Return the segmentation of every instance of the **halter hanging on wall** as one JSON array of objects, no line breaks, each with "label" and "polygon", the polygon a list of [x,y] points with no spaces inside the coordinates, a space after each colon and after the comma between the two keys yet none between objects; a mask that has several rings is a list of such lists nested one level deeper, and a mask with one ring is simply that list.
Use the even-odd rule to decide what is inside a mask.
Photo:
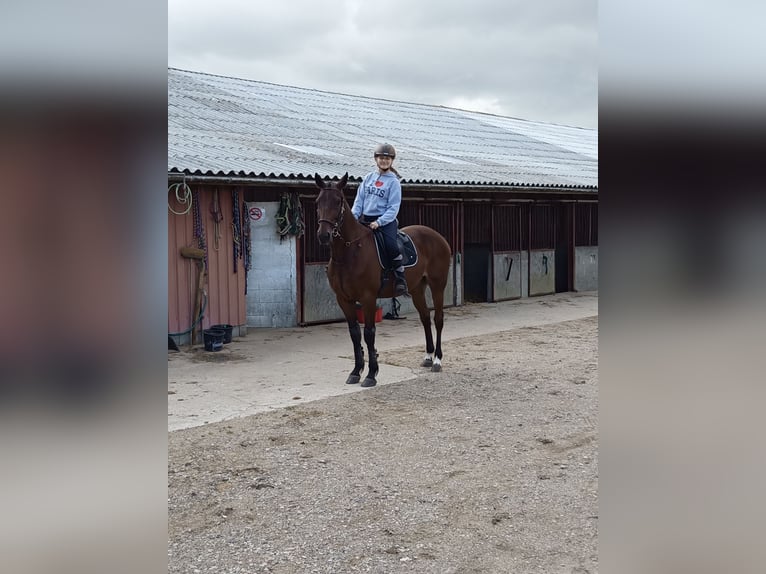
[{"label": "halter hanging on wall", "polygon": [[304,231],[304,222],[302,205],[296,192],[289,193],[283,192],[280,199],[280,205],[276,215],[277,229],[279,235],[283,238],[288,235],[292,235],[299,237],[303,235]]}]

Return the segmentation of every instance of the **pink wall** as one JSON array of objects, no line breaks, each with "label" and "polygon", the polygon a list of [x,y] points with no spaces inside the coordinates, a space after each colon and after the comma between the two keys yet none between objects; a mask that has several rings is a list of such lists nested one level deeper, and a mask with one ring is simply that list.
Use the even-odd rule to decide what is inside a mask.
[{"label": "pink wall", "polygon": [[[200,330],[214,324],[230,324],[236,327],[246,324],[245,279],[244,259],[237,259],[236,266],[233,259],[232,198],[232,187],[192,186],[198,192],[201,219],[204,227],[207,247],[208,267],[204,287],[207,294],[207,306]],[[184,215],[176,215],[168,210],[168,325],[169,333],[177,333],[187,330],[191,326],[198,270],[196,261],[182,257],[179,251],[184,246],[197,247],[197,241],[193,234],[193,210]],[[215,189],[218,189],[220,211],[224,218],[219,224],[220,238],[216,246],[216,231],[211,209]],[[168,192],[168,204],[177,212],[183,211],[184,207],[176,202],[174,192]],[[240,191],[240,213],[243,208],[243,195]]]}]

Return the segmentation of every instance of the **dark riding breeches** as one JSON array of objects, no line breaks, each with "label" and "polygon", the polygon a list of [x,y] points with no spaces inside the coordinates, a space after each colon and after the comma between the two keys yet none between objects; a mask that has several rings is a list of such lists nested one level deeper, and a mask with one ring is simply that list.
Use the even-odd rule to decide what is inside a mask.
[{"label": "dark riding breeches", "polygon": [[395,270],[402,265],[402,256],[398,246],[397,240],[398,224],[396,220],[379,228],[383,236],[389,260],[389,264],[391,269]]},{"label": "dark riding breeches", "polygon": [[[399,249],[397,240],[398,226],[398,221],[395,220],[377,229],[384,239],[385,247],[389,266],[392,270],[396,270],[402,267],[402,255]],[[363,223],[365,219],[375,220],[363,215],[361,219]]]}]

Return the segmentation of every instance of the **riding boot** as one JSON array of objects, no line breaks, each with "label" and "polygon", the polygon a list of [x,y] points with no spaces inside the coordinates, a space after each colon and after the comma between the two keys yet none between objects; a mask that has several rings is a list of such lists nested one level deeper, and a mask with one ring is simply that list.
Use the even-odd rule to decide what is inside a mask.
[{"label": "riding boot", "polygon": [[387,287],[389,282],[389,274],[393,271],[389,268],[382,270],[380,286],[378,291],[378,295],[382,294]]},{"label": "riding boot", "polygon": [[394,288],[394,297],[404,296],[408,291],[408,287],[406,281],[404,273],[404,267],[400,265],[399,267],[394,270],[395,279]]}]

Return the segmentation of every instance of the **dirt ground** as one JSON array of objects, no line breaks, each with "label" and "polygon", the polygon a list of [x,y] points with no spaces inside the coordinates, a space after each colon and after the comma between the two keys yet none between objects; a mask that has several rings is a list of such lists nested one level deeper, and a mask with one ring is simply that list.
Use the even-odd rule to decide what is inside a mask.
[{"label": "dirt ground", "polygon": [[[446,370],[351,393],[169,433],[169,573],[227,572],[288,574],[373,572],[378,573],[597,573],[598,475],[597,430],[598,412],[598,316],[453,339],[444,344],[445,356],[454,357]],[[380,351],[381,367],[418,365],[423,353],[421,345]]]}]

